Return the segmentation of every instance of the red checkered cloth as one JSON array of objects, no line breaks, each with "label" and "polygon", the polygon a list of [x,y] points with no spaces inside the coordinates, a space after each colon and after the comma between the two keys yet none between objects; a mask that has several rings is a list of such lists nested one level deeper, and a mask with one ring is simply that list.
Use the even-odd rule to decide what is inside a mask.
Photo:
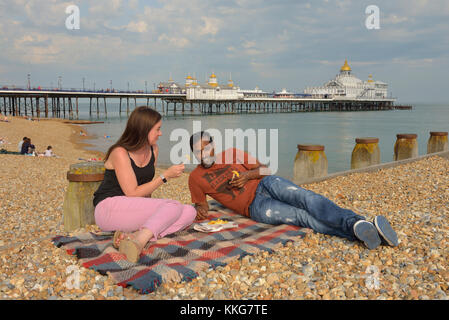
[{"label": "red checkered cloth", "polygon": [[287,242],[302,239],[309,230],[285,224],[276,226],[256,222],[243,216],[234,213],[214,201],[210,201],[210,208],[209,217],[229,220],[237,223],[238,227],[213,233],[206,233],[195,231],[192,226],[184,230],[167,236],[154,242],[150,242],[143,251],[137,263],[130,263],[123,254],[119,253],[112,245],[112,239],[113,233],[87,233],[72,237],[57,236],[51,240],[57,247],[63,247],[69,254],[76,255],[84,267],[96,270],[103,275],[108,274],[119,285],[124,287],[131,286],[143,294],[152,292],[163,282],[173,281],[178,282],[189,281],[198,276],[199,271],[226,265],[233,260],[242,258],[247,255],[251,255],[263,250],[271,253],[276,247],[283,245]]}]

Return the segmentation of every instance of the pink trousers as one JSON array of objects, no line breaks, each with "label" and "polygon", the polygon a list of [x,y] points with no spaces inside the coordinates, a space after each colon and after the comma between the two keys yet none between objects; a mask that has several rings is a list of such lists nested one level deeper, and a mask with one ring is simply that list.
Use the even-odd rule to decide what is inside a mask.
[{"label": "pink trousers", "polygon": [[175,200],[138,197],[115,196],[107,198],[99,203],[95,208],[95,221],[102,231],[114,231],[133,232],[145,228],[149,229],[154,235],[151,241],[154,241],[167,235],[176,232],[185,228],[192,224],[196,216],[196,211],[194,207],[190,205],[185,205]]}]

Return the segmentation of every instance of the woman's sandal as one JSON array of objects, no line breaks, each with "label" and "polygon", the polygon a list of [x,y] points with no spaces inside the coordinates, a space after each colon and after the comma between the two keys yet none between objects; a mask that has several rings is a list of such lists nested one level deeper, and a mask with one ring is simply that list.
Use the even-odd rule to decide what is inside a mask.
[{"label": "woman's sandal", "polygon": [[117,240],[119,240],[122,234],[123,236],[124,232],[120,231],[115,231],[113,238],[113,240],[112,244],[114,248],[118,250],[119,248],[120,242],[117,246]]},{"label": "woman's sandal", "polygon": [[127,260],[133,263],[135,263],[139,260],[141,251],[142,251],[143,247],[139,246],[141,245],[136,242],[138,241],[132,240],[128,235],[127,239],[121,240],[119,248],[119,252],[125,255]]}]

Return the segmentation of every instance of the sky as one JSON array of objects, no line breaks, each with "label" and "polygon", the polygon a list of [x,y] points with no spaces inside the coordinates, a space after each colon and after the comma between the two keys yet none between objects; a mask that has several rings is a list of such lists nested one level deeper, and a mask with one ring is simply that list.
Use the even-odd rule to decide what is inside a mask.
[{"label": "sky", "polygon": [[[226,83],[230,76],[241,89],[252,89],[257,86],[269,92],[285,89],[300,93],[308,86],[322,85],[336,75],[346,59],[357,77],[365,81],[371,73],[374,79],[388,83],[391,94],[401,102],[449,103],[449,0],[443,0],[334,0],[297,1],[289,0],[272,1],[252,0],[97,0],[93,1],[19,0],[0,0],[0,85],[26,85],[28,73],[32,86],[57,86],[59,76],[65,88],[82,88],[83,77],[87,88],[110,88],[126,89],[129,82],[131,90],[145,90],[145,80],[151,90],[158,82],[167,80],[170,76],[179,83],[184,83],[186,75],[195,75],[201,83],[214,71],[220,83]],[[70,14],[65,9],[72,4],[79,8],[79,29],[70,30],[65,26]],[[372,4],[379,8],[379,29],[366,28],[366,20],[372,14],[365,9]]]}]

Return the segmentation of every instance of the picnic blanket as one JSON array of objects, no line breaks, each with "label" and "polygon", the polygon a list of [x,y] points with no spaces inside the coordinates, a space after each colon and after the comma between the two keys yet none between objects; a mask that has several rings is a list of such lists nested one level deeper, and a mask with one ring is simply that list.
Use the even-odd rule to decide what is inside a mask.
[{"label": "picnic blanket", "polygon": [[8,154],[21,155],[21,153],[19,152],[7,151],[7,150],[2,148],[0,151],[0,154]]},{"label": "picnic blanket", "polygon": [[192,226],[186,229],[149,243],[144,249],[137,264],[130,262],[112,246],[112,239],[113,233],[86,233],[71,237],[58,236],[52,239],[53,243],[58,247],[64,248],[68,254],[76,255],[84,267],[96,270],[103,275],[107,274],[119,285],[124,287],[131,286],[142,294],[153,292],[164,282],[174,281],[176,282],[189,281],[198,276],[198,272],[212,267],[223,266],[233,260],[242,258],[247,255],[251,255],[263,250],[271,253],[276,247],[283,245],[287,242],[303,238],[308,230],[289,225],[281,225],[275,226],[256,222],[243,216],[236,214],[222,206],[218,202],[209,201],[210,208],[209,217],[214,218],[226,219],[237,223],[238,227],[213,233],[205,233],[194,230]]}]

